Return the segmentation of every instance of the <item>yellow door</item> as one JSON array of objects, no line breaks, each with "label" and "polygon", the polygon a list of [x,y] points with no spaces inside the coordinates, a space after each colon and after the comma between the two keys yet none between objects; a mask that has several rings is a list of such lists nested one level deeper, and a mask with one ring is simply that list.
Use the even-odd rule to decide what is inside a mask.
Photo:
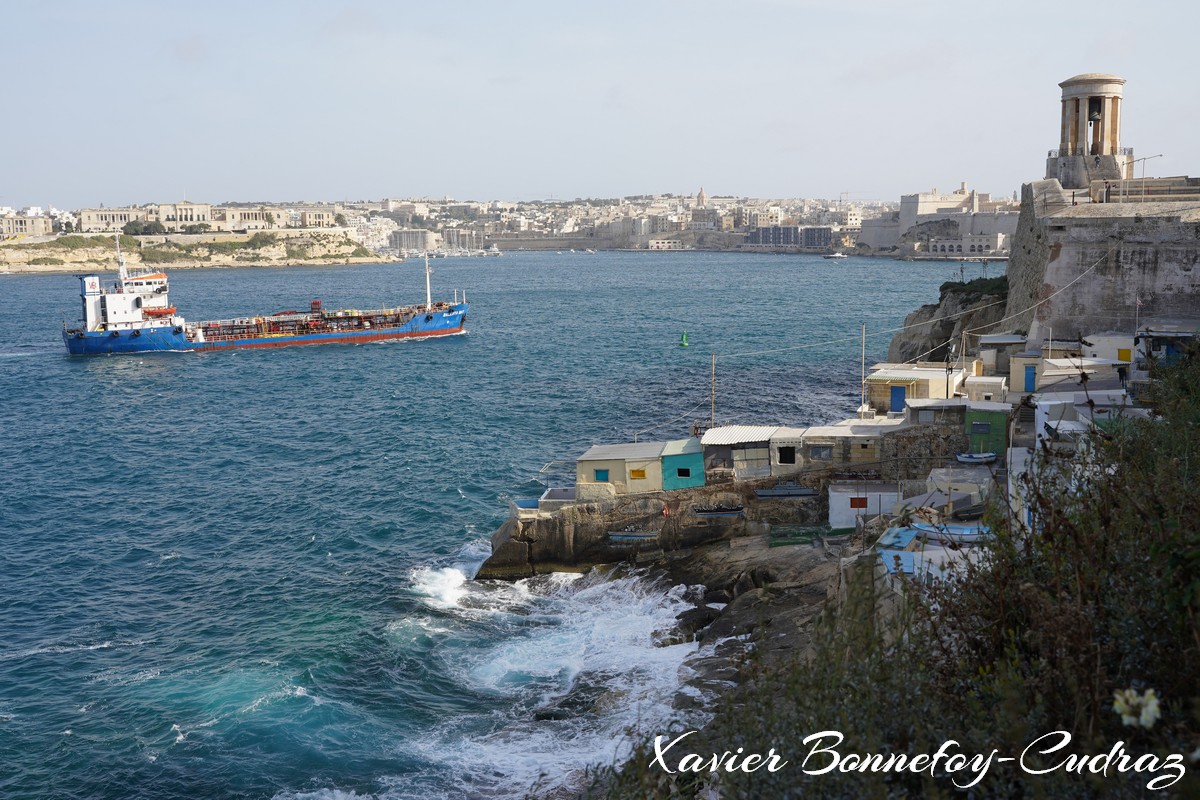
[{"label": "yellow door", "polygon": [[1131,362],[1131,349],[1127,348],[1119,348],[1118,351],[1118,361]]}]

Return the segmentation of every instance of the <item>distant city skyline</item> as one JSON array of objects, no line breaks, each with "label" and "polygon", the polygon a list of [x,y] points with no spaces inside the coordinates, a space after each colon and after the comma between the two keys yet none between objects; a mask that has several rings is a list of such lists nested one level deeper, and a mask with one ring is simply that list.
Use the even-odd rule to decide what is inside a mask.
[{"label": "distant city skyline", "polygon": [[1200,173],[1190,147],[1200,116],[1200,90],[1183,70],[1200,12],[1177,4],[1096,2],[1083,8],[1017,0],[1000,6],[938,2],[902,5],[870,1],[850,6],[783,0],[568,4],[544,2],[428,4],[357,2],[237,4],[221,0],[195,7],[118,0],[102,5],[66,0],[50,5],[23,3],[6,8],[0,55],[7,80],[5,125],[0,126],[0,206],[98,207],[183,200],[334,200],[451,196],[460,200],[564,200],[666,193],[782,198],[894,200],[903,194],[968,186],[1000,197],[1043,175],[1047,152],[1058,145],[1060,81],[1082,72],[1108,72],[1127,79],[1120,140],[1140,158],[1164,154],[1134,167],[1137,176]]}]

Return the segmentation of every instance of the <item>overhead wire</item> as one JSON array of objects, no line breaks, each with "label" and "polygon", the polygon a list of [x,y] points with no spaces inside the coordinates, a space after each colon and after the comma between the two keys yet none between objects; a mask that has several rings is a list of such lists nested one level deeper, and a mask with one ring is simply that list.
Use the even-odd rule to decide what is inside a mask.
[{"label": "overhead wire", "polygon": [[[992,323],[966,330],[970,333],[990,327],[1020,316],[1049,301],[1091,272],[1112,255],[1112,248],[1106,254],[1069,282],[1050,295],[1017,312]],[[831,345],[860,339],[861,335],[849,335],[819,342],[796,345],[780,348],[717,355],[723,359],[771,354]],[[899,332],[954,319],[991,307],[1008,303],[1006,299],[968,309],[964,311],[894,328],[870,332],[866,334],[868,338]]]}]

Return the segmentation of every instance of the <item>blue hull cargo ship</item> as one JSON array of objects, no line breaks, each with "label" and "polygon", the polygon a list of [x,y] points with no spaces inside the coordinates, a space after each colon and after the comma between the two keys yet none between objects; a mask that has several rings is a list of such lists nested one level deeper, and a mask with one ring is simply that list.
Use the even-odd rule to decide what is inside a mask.
[{"label": "blue hull cargo ship", "polygon": [[118,281],[110,288],[104,288],[98,275],[81,276],[82,324],[75,327],[64,325],[62,336],[70,355],[141,353],[157,351],[207,351],[240,348],[255,348],[334,343],[361,343],[407,338],[446,336],[463,333],[468,311],[465,291],[461,301],[435,303],[431,299],[429,264],[426,259],[426,303],[421,305],[372,310],[324,310],[320,300],[313,300],[307,312],[286,311],[267,316],[189,323],[168,302],[168,277],[162,272],[129,273],[118,247]]}]

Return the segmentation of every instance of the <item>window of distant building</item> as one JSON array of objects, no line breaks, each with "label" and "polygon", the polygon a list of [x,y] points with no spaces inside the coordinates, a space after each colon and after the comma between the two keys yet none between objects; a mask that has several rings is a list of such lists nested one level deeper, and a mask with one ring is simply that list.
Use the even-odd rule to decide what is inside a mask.
[{"label": "window of distant building", "polygon": [[971,434],[990,434],[991,428],[991,423],[987,422],[972,422],[971,429]]},{"label": "window of distant building", "polygon": [[691,472],[690,468],[677,468],[677,478],[691,478]]},{"label": "window of distant building", "polygon": [[636,480],[642,480],[646,479],[646,469],[630,469],[630,475],[631,479]]},{"label": "window of distant building", "polygon": [[810,446],[810,450],[809,454],[811,459],[816,460],[832,460],[832,451],[833,449],[831,445],[816,446]]},{"label": "window of distant building", "polygon": [[609,482],[609,469],[594,469],[594,476],[595,482]]},{"label": "window of distant building", "polygon": [[779,449],[779,463],[794,465],[796,462],[796,448],[793,446],[781,446]]}]

